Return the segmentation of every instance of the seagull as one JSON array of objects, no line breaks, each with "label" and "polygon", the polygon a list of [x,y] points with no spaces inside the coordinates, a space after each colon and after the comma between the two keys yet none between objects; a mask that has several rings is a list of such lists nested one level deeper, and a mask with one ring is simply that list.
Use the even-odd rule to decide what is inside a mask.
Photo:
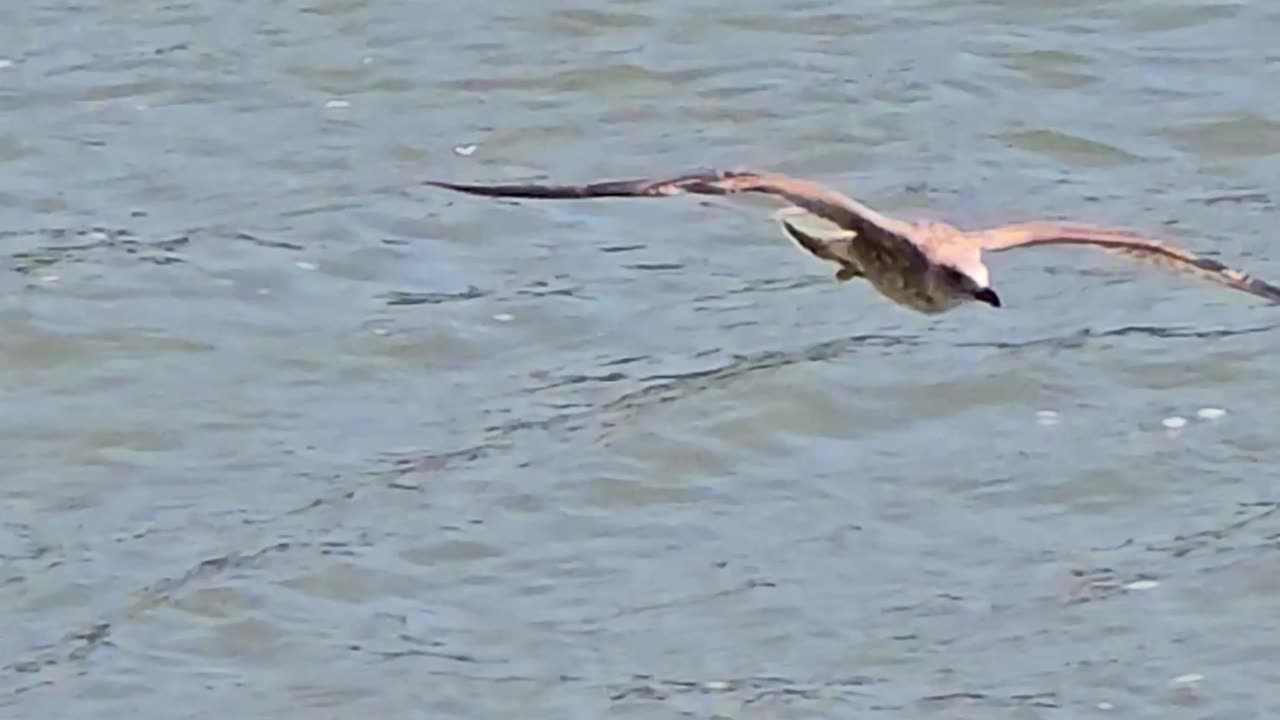
[{"label": "seagull", "polygon": [[[1280,303],[1280,288],[1216,261],[1129,230],[1044,220],[966,231],[948,223],[930,220],[906,221],[885,215],[823,184],[774,172],[734,170],[693,172],[663,179],[614,180],[577,185],[505,184],[480,185],[428,180],[422,184],[480,196],[543,199],[569,199],[758,193],[785,201],[788,205],[770,215],[799,249],[838,266],[834,276],[838,283],[862,277],[893,303],[927,315],[939,314],[974,300],[998,308],[1002,306],[981,253],[1046,245],[1088,245],[1160,266]],[[810,234],[794,223],[801,216],[815,216],[838,228],[833,232]]]}]

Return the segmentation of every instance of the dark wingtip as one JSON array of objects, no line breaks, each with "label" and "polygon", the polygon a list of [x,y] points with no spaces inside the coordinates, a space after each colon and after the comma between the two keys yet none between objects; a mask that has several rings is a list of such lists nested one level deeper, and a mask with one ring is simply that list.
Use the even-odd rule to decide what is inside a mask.
[{"label": "dark wingtip", "polygon": [[419,183],[425,186],[437,187],[456,191],[460,192],[477,194],[482,193],[488,188],[484,186],[470,185],[437,180],[424,180]]},{"label": "dark wingtip", "polygon": [[996,292],[990,288],[982,288],[974,293],[973,297],[977,300],[988,304],[994,307],[998,308],[1002,306],[1001,300]]},{"label": "dark wingtip", "polygon": [[546,185],[530,184],[508,184],[486,185],[457,183],[435,180],[421,180],[419,184],[447,189],[468,194],[492,197],[526,198],[537,199],[572,199],[593,196],[593,186]]}]

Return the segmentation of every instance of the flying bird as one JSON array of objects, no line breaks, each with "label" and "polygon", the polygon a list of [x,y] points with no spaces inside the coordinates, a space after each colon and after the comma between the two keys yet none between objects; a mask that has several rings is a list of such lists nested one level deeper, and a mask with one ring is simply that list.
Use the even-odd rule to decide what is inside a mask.
[{"label": "flying bird", "polygon": [[[892,302],[925,314],[938,314],[971,301],[1002,307],[981,253],[1045,245],[1088,245],[1144,261],[1280,303],[1280,288],[1215,261],[1128,230],[1043,220],[968,231],[941,221],[900,221],[820,183],[771,172],[736,170],[696,172],[663,179],[616,180],[578,185],[549,185],[529,184],[477,185],[428,180],[423,184],[481,196],[544,199],[568,199],[757,193],[784,200],[788,205],[771,216],[796,245],[813,256],[839,266],[834,275],[839,283],[863,277]],[[839,228],[833,233],[814,234],[801,229],[794,221],[802,215],[814,215]]]}]

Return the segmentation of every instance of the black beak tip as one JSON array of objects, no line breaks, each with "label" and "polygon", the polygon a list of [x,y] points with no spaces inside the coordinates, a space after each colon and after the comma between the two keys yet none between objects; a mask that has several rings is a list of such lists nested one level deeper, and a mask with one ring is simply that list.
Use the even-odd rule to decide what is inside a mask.
[{"label": "black beak tip", "polygon": [[973,293],[975,299],[997,308],[1001,307],[1001,301],[997,293],[990,288],[984,288]]}]

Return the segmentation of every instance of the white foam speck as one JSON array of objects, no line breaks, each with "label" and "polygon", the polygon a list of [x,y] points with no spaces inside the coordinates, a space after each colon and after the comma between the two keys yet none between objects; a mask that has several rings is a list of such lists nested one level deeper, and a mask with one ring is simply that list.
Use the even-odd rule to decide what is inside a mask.
[{"label": "white foam speck", "polygon": [[389,330],[385,328],[376,328],[372,331],[374,335],[384,336],[389,334]]},{"label": "white foam speck", "polygon": [[1210,421],[1219,419],[1225,416],[1227,412],[1225,409],[1213,407],[1205,407],[1197,411],[1197,417],[1203,420],[1208,420]]},{"label": "white foam speck", "polygon": [[1105,711],[1114,709],[1114,705],[1109,702],[1103,701],[1096,704],[1097,709]]},{"label": "white foam speck", "polygon": [[1170,684],[1177,685],[1188,685],[1197,683],[1205,679],[1202,674],[1194,673],[1189,673],[1175,677],[1170,680]]},{"label": "white foam speck", "polygon": [[52,283],[56,282],[61,278],[55,274],[49,274],[47,275],[41,276],[40,281],[47,283]]},{"label": "white foam speck", "polygon": [[716,692],[721,692],[729,689],[730,687],[729,683],[722,681],[707,681],[703,686],[705,690]]},{"label": "white foam speck", "polygon": [[326,102],[325,107],[328,109],[341,109],[350,107],[350,102],[344,100],[336,99]]},{"label": "white foam speck", "polygon": [[410,472],[396,478],[391,481],[390,486],[397,489],[414,490],[420,489],[426,482],[428,478],[426,472]]},{"label": "white foam speck", "polygon": [[1041,410],[1036,412],[1036,420],[1038,424],[1045,425],[1054,425],[1058,423],[1060,419],[1060,415],[1057,411],[1049,410]]},{"label": "white foam speck", "polygon": [[0,58],[0,69],[8,68],[14,65],[14,63],[11,59]]},{"label": "white foam speck", "polygon": [[294,264],[299,268],[305,270],[316,270],[317,266],[313,263],[305,261],[298,261]]},{"label": "white foam speck", "polygon": [[1166,429],[1175,430],[1185,427],[1187,423],[1187,419],[1180,416],[1171,416],[1162,420],[1162,424]]},{"label": "white foam speck", "polygon": [[502,322],[510,322],[514,320],[514,316],[508,313],[499,313],[492,316],[495,321]]},{"label": "white foam speck", "polygon": [[462,156],[469,156],[475,153],[479,146],[473,144],[457,146],[453,149],[455,153]]},{"label": "white foam speck", "polygon": [[1126,590],[1141,591],[1153,589],[1159,586],[1159,582],[1152,580],[1137,580],[1124,586]]}]

